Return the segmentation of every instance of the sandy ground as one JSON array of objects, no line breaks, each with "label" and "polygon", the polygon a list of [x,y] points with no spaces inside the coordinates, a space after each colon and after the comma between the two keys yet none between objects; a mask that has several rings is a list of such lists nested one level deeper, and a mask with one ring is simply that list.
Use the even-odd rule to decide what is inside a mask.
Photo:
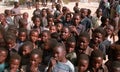
[{"label": "sandy ground", "polygon": [[[96,2],[93,2],[89,3],[79,3],[79,8],[87,8],[91,9],[92,13],[93,14],[94,14],[99,4]],[[27,12],[29,13],[29,18],[33,17],[32,16],[32,14],[35,9],[36,8],[28,9],[24,6],[25,7],[21,6],[21,11],[22,13]],[[12,9],[14,7],[12,6],[6,6],[0,5],[0,13],[3,13],[5,9]],[[75,2],[71,2],[67,4],[63,4],[63,6],[67,6],[72,12],[73,10],[73,8],[75,4]],[[49,2],[48,7],[51,7],[51,3],[50,4]],[[41,10],[43,7],[40,7]]]}]

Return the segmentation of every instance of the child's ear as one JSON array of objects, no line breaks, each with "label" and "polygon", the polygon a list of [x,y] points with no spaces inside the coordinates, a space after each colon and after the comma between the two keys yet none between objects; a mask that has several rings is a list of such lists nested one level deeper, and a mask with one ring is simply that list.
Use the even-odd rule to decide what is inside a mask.
[{"label": "child's ear", "polygon": [[66,50],[62,53],[64,53],[64,56],[66,56]]}]

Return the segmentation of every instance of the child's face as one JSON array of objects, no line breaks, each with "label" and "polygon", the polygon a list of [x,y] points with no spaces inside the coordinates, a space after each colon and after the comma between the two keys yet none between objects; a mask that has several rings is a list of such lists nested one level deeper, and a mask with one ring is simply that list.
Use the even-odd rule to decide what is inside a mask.
[{"label": "child's face", "polygon": [[80,16],[75,16],[73,20],[74,24],[77,25],[79,24],[80,20]]},{"label": "child's face", "polygon": [[41,22],[39,18],[36,18],[34,22],[35,26],[39,27]]},{"label": "child's face", "polygon": [[38,67],[38,66],[41,61],[41,59],[38,54],[32,54],[30,58],[30,66],[33,67]]},{"label": "child's face", "polygon": [[23,56],[26,56],[30,54],[32,50],[28,47],[30,46],[23,46],[22,51]]},{"label": "child's face", "polygon": [[106,19],[105,24],[105,25],[109,25],[109,19]]},{"label": "child's face", "polygon": [[101,64],[102,66],[103,60],[101,57],[94,57],[92,62],[92,66],[96,69],[100,68]]},{"label": "child's face", "polygon": [[28,19],[28,13],[24,13],[23,16],[24,19]]},{"label": "child's face", "polygon": [[78,71],[81,72],[85,72],[87,69],[89,64],[87,60],[79,60],[78,65]]},{"label": "child's face", "polygon": [[51,27],[50,28],[50,32],[53,33],[57,32],[56,28],[57,27],[53,26]]},{"label": "child's face", "polygon": [[71,20],[71,16],[69,15],[66,16],[66,21],[70,21]]},{"label": "child's face", "polygon": [[11,59],[10,62],[10,69],[14,71],[17,71],[15,70],[19,69],[20,64],[20,60],[16,59]]},{"label": "child's face", "polygon": [[97,33],[93,34],[93,40],[95,43],[99,43],[103,41],[103,35],[100,33]]},{"label": "child's face", "polygon": [[9,48],[10,48],[14,47],[16,43],[15,40],[13,40],[9,39],[6,43],[6,44],[8,47]]},{"label": "child's face", "polygon": [[40,7],[38,3],[36,6],[36,9],[40,9],[38,8]]},{"label": "child's face", "polygon": [[67,52],[70,53],[74,51],[76,43],[75,45],[75,42],[70,42],[69,44],[68,42],[67,48]]},{"label": "child's face", "polygon": [[34,43],[38,40],[39,34],[38,32],[33,32],[30,34],[30,38],[33,43]]},{"label": "child's face", "polygon": [[61,38],[66,40],[70,35],[70,32],[68,28],[63,28],[61,32]]},{"label": "child's face", "polygon": [[79,42],[78,42],[80,50],[86,50],[87,46],[88,48],[89,43],[88,39],[85,37],[80,37],[79,40]]},{"label": "child's face", "polygon": [[20,32],[19,36],[18,36],[20,41],[25,41],[27,36],[28,35],[24,32]]},{"label": "child's face", "polygon": [[58,24],[57,27],[58,31],[61,31],[63,27],[63,25],[62,24]]},{"label": "child's face", "polygon": [[115,28],[111,27],[112,28],[108,27],[107,26],[106,31],[108,35],[112,35],[114,30],[114,29]]},{"label": "child's face", "polygon": [[65,56],[65,52],[62,48],[58,47],[59,48],[55,48],[53,54],[54,54],[54,58],[59,61],[61,62]]},{"label": "child's face", "polygon": [[44,43],[45,42],[51,37],[45,32],[43,32],[42,35],[41,39]]},{"label": "child's face", "polygon": [[48,25],[51,26],[52,26],[53,22],[53,18],[49,18],[48,21]]},{"label": "child's face", "polygon": [[47,14],[46,10],[43,10],[42,13],[43,16],[46,16]]},{"label": "child's face", "polygon": [[4,51],[0,50],[0,64],[4,62],[5,62],[5,61],[7,57],[7,53]]}]

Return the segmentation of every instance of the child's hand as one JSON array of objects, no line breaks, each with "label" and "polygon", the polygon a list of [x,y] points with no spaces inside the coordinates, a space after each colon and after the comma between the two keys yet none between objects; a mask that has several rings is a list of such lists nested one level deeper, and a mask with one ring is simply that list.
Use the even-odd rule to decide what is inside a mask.
[{"label": "child's hand", "polygon": [[52,67],[56,64],[57,60],[56,59],[52,57],[50,61],[50,67]]},{"label": "child's hand", "polygon": [[77,32],[77,30],[75,26],[70,26],[71,31],[73,32]]}]

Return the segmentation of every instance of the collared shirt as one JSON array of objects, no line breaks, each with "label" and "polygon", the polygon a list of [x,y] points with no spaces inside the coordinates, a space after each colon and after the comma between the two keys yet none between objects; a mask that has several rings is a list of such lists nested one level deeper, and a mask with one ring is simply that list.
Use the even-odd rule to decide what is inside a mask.
[{"label": "collared shirt", "polygon": [[[99,69],[98,68],[96,72],[108,72],[108,69],[103,63]],[[94,72],[94,68],[92,68],[91,67],[90,72]]]},{"label": "collared shirt", "polygon": [[91,28],[91,24],[92,26],[90,19],[86,17],[85,18],[81,20],[81,24],[85,26],[85,29],[86,31]]}]

